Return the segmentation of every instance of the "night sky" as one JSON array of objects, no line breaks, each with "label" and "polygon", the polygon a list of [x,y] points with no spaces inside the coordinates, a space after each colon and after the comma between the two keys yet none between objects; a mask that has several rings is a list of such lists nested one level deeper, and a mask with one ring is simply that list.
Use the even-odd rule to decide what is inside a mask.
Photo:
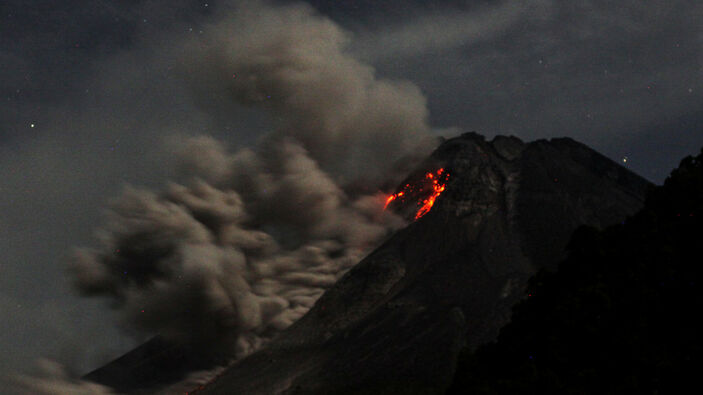
[{"label": "night sky", "polygon": [[[0,9],[0,275],[0,376],[29,369],[37,358],[48,356],[81,374],[131,348],[138,340],[119,332],[105,304],[72,296],[65,274],[65,262],[73,247],[91,244],[105,204],[127,184],[158,187],[172,175],[170,136],[209,134],[236,148],[251,145],[270,129],[272,121],[256,109],[235,107],[217,97],[194,95],[176,63],[183,57],[183,43],[227,17],[235,2],[172,0],[23,1],[3,0]],[[431,124],[437,134],[451,135],[472,130],[486,135],[511,134],[526,140],[566,136],[579,140],[655,183],[660,183],[683,156],[695,153],[703,146],[703,5],[696,1],[591,1],[565,2],[544,0],[526,1],[332,1],[312,0],[308,3],[350,32],[349,52],[374,67],[381,78],[409,80],[419,86],[427,98]]]}]

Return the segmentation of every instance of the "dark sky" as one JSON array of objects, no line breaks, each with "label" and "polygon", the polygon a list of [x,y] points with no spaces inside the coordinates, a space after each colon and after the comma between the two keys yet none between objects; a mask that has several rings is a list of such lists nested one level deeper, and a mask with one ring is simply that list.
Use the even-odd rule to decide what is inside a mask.
[{"label": "dark sky", "polygon": [[[66,257],[74,246],[90,245],[104,205],[125,183],[152,186],[162,185],[171,173],[168,137],[208,133],[234,146],[248,146],[269,129],[270,120],[255,110],[224,105],[218,98],[195,98],[177,70],[180,44],[226,17],[234,2],[173,0],[22,1],[6,0],[0,3],[0,290],[0,375],[28,368],[37,357],[52,357],[80,373],[131,347],[135,341],[119,332],[102,304],[71,296],[64,272]],[[419,86],[427,97],[432,126],[440,133],[475,130],[486,135],[513,134],[525,140],[563,136],[578,139],[658,184],[683,156],[697,152],[703,144],[703,5],[696,1],[586,1],[572,2],[548,1],[337,1],[309,0],[310,4],[350,32],[349,51],[373,66],[381,77],[408,80]]]}]

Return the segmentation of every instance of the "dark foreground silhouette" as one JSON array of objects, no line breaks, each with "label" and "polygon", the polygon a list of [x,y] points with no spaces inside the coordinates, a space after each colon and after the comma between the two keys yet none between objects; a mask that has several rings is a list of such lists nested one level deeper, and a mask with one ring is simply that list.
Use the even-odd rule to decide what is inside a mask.
[{"label": "dark foreground silhouette", "polygon": [[643,209],[626,221],[601,231],[585,226],[575,232],[568,247],[569,253],[556,272],[542,270],[529,281],[527,298],[514,307],[512,321],[501,330],[497,341],[480,347],[474,353],[466,349],[460,355],[450,394],[559,394],[636,393],[662,394],[690,392],[698,376],[702,352],[700,309],[703,304],[701,285],[703,270],[703,149],[698,157],[686,157],[662,186],[653,188],[648,195]]}]

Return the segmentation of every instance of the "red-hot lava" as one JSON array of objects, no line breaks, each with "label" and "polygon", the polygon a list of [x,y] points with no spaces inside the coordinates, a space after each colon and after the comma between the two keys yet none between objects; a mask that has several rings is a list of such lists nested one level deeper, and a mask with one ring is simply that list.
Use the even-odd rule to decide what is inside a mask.
[{"label": "red-hot lava", "polygon": [[423,181],[423,186],[417,187],[407,183],[400,192],[390,195],[387,199],[384,209],[388,207],[390,203],[399,198],[403,200],[405,195],[417,195],[416,190],[423,193],[423,189],[429,185],[431,193],[428,197],[417,202],[417,205],[420,206],[415,216],[415,221],[431,210],[437,198],[445,189],[449,174],[444,171],[444,168],[440,168],[435,173],[427,172]]}]

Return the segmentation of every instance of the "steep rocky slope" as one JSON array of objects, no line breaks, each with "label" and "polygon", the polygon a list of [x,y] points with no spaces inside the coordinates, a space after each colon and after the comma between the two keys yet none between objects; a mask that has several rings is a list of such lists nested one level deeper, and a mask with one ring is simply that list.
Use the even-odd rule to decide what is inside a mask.
[{"label": "steep rocky slope", "polygon": [[[489,142],[474,132],[444,142],[403,184],[420,184],[426,173],[442,168],[449,173],[446,189],[437,200],[431,211],[399,232],[348,272],[334,287],[324,294],[307,314],[263,349],[234,364],[201,391],[206,394],[288,394],[333,393],[413,394],[442,393],[451,381],[457,354],[464,343],[474,347],[493,339],[508,320],[511,306],[523,297],[526,280],[540,267],[553,268],[561,258],[570,235],[577,226],[584,224],[600,227],[621,221],[641,207],[648,182],[582,144],[566,138],[524,143],[515,137],[497,137]],[[392,201],[389,207],[412,218],[417,208],[416,200]]]}]

